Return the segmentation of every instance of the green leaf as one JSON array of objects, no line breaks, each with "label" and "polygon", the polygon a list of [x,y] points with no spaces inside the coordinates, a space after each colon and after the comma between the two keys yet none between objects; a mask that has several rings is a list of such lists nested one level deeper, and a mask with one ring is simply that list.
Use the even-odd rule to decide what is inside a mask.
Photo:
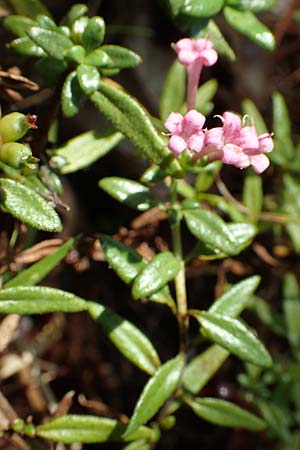
[{"label": "green leaf", "polygon": [[224,4],[224,0],[185,0],[181,8],[180,12],[186,15],[196,17],[210,17],[220,12]]},{"label": "green leaf", "polygon": [[226,58],[233,63],[237,59],[233,49],[231,47],[221,32],[214,20],[209,20],[208,25],[199,32],[199,37],[205,37],[209,36],[209,38],[212,42],[218,54]]},{"label": "green leaf", "polygon": [[55,31],[59,33],[61,33],[61,31],[56,25],[54,21],[48,16],[43,14],[39,14],[36,18],[37,24],[37,26],[41,28],[50,30]]},{"label": "green leaf", "polygon": [[120,46],[114,45],[105,45],[100,48],[108,55],[109,61],[106,66],[108,68],[115,68],[120,69],[129,68],[133,68],[139,65],[142,61],[141,57],[134,52],[126,48]]},{"label": "green leaf", "polygon": [[39,27],[33,27],[28,30],[29,37],[33,40],[36,45],[40,47],[50,56],[54,58],[59,60],[63,60],[67,51],[74,45],[70,39],[64,35],[56,31],[44,29]]},{"label": "green leaf", "polygon": [[201,330],[204,336],[223,347],[244,361],[263,367],[270,367],[272,364],[272,360],[270,355],[264,346],[248,327],[238,320],[223,315],[204,312],[191,311],[191,313],[199,322],[202,326]]},{"label": "green leaf", "polygon": [[[95,443],[100,443],[110,441],[123,440],[122,436],[126,430],[126,425],[116,420],[108,418],[89,415],[79,415],[70,414],[58,417],[57,417],[44,424],[37,427],[36,432],[37,436],[43,438],[66,444],[79,443],[86,443],[90,444]],[[145,439],[152,441],[153,440],[154,430],[146,427],[140,427],[137,431],[128,438],[128,440]]]},{"label": "green leaf", "polygon": [[257,221],[257,215],[262,211],[263,203],[263,192],[262,177],[254,173],[248,173],[245,178],[243,189],[243,202],[245,206],[249,209],[250,214],[254,221]]},{"label": "green leaf", "polygon": [[25,16],[35,19],[36,18],[38,14],[44,14],[50,16],[52,16],[51,15],[48,9],[44,6],[42,2],[38,0],[9,0],[14,9],[18,15]]},{"label": "green leaf", "polygon": [[176,389],[180,380],[180,378],[184,363],[184,358],[182,354],[179,354],[178,356],[170,360],[160,367],[152,378],[148,381],[143,390],[136,405],[125,435],[125,437],[132,433],[154,416],[165,402],[172,394]]},{"label": "green leaf", "polygon": [[253,101],[249,99],[245,99],[242,103],[242,110],[244,115],[249,115],[250,117],[254,122],[255,127],[259,134],[263,134],[267,132],[268,131],[267,126],[261,114]]},{"label": "green leaf", "polygon": [[46,56],[46,54],[43,49],[35,44],[30,38],[26,37],[22,37],[14,40],[7,45],[12,48],[19,53],[26,56],[41,57]]},{"label": "green leaf", "polygon": [[216,398],[204,397],[186,401],[193,410],[195,414],[207,421],[220,426],[246,429],[254,431],[260,431],[266,428],[265,422],[260,418],[249,412],[230,402]]},{"label": "green leaf", "polygon": [[67,64],[65,60],[63,61],[48,57],[44,57],[36,62],[35,66],[42,76],[45,82],[50,86],[52,86],[57,83],[59,79],[66,70],[67,68]]},{"label": "green leaf", "polygon": [[217,249],[227,254],[235,254],[235,243],[233,235],[229,230],[227,224],[218,216],[216,214],[206,210],[190,210],[184,212],[184,217],[191,233],[197,238],[214,249]]},{"label": "green leaf", "polygon": [[98,131],[89,131],[79,135],[71,139],[63,146],[55,150],[49,164],[51,164],[52,158],[54,166],[56,156],[64,158],[65,163],[60,170],[61,173],[66,174],[75,172],[89,166],[112,150],[122,139],[122,135],[111,128]]},{"label": "green leaf", "polygon": [[41,287],[21,286],[2,289],[0,292],[0,314],[39,314],[57,312],[65,312],[67,313],[83,311],[87,309],[87,302],[79,297],[67,292],[52,288],[46,287]]},{"label": "green leaf", "polygon": [[84,59],[84,63],[90,65],[101,68],[102,67],[106,67],[110,64],[110,59],[106,53],[101,49],[103,48],[97,48],[97,49],[86,55]]},{"label": "green leaf", "polygon": [[176,59],[171,66],[169,70],[161,93],[159,109],[161,119],[164,120],[168,117],[171,112],[175,112],[180,111],[185,99],[186,83],[186,68],[181,64]]},{"label": "green leaf", "polygon": [[272,52],[275,48],[275,39],[272,33],[263,23],[258,20],[254,14],[250,11],[239,11],[228,6],[224,8],[224,14],[225,18],[230,25],[230,26],[246,36],[257,44],[266,49]]},{"label": "green leaf", "polygon": [[4,27],[13,33],[20,37],[27,37],[27,31],[32,27],[36,25],[36,22],[30,18],[19,15],[11,15],[4,18],[3,23]]},{"label": "green leaf", "polygon": [[[273,125],[275,137],[275,146],[278,141],[283,148],[282,148],[281,152],[285,152],[283,156],[286,161],[294,156],[294,147],[293,142],[291,138],[291,124],[288,109],[285,101],[283,96],[279,92],[275,92],[272,97],[273,101]],[[275,151],[277,150],[278,146],[277,144]]]},{"label": "green leaf", "polygon": [[234,318],[238,316],[245,309],[249,303],[249,299],[254,293],[258,286],[260,281],[260,277],[258,275],[249,277],[242,281],[236,284],[232,287],[214,302],[208,311],[209,313],[225,315]]},{"label": "green leaf", "polygon": [[92,302],[88,302],[88,310],[92,318],[97,321],[108,335],[109,338],[113,343],[126,358],[142,370],[151,375],[154,374],[157,369],[160,365],[160,361],[156,351],[147,337],[136,327],[131,323],[109,309],[99,304]]},{"label": "green leaf", "polygon": [[0,204],[3,209],[14,216],[21,221],[28,224],[34,228],[45,231],[58,232],[62,230],[62,227],[60,219],[58,215],[51,205],[39,195],[31,189],[18,182],[8,179],[0,178]]},{"label": "green leaf", "polygon": [[70,26],[78,19],[86,14],[88,10],[88,8],[86,4],[78,3],[74,5],[73,5],[67,13],[66,17],[64,18],[63,23],[68,25]]},{"label": "green leaf", "polygon": [[259,408],[261,414],[271,430],[277,436],[284,442],[284,441],[288,442],[290,439],[290,435],[286,412],[278,405],[273,402],[268,401],[268,402],[259,399],[256,403]]},{"label": "green leaf", "polygon": [[140,179],[141,182],[145,184],[152,183],[156,183],[162,181],[166,176],[166,175],[158,166],[154,165],[152,165],[144,172]]},{"label": "green leaf", "polygon": [[132,282],[140,272],[146,265],[141,256],[131,248],[105,234],[101,234],[100,239],[102,248],[106,259],[108,263],[117,274],[124,282],[128,284]]},{"label": "green leaf", "polygon": [[287,272],[284,277],[283,284],[283,295],[285,299],[289,299],[298,300],[300,297],[300,290],[298,281],[294,273],[290,272]]},{"label": "green leaf", "polygon": [[299,325],[300,309],[300,299],[286,299],[283,301],[283,305],[284,317],[285,321],[287,330],[287,335],[291,346],[297,351],[300,347],[300,329]]},{"label": "green leaf", "polygon": [[152,207],[157,205],[158,202],[153,195],[149,188],[137,182],[128,179],[117,177],[104,177],[99,182],[99,187],[121,203],[125,203],[129,207],[143,211],[147,210]]},{"label": "green leaf", "polygon": [[77,73],[73,70],[67,77],[64,83],[62,91],[62,98],[61,96],[62,103],[62,107],[63,115],[67,117],[71,117],[78,113],[81,105],[85,99],[85,95],[82,91],[79,84]]},{"label": "green leaf", "polygon": [[210,80],[206,82],[201,85],[197,92],[195,103],[195,109],[199,111],[203,114],[205,115],[209,114],[211,110],[213,107],[213,105],[211,101],[215,95],[217,91],[218,87],[218,83],[216,79],[210,79]]},{"label": "green leaf", "polygon": [[120,89],[115,87],[109,82],[105,82],[102,80],[99,91],[92,94],[90,98],[98,109],[112,122],[116,129],[129,139],[142,151],[145,156],[165,170],[170,174],[174,176],[181,177],[181,170],[178,162],[166,147],[162,139],[153,126],[149,116],[142,106],[132,97]]},{"label": "green leaf", "polygon": [[276,0],[227,0],[227,5],[228,5],[241,10],[247,10],[256,13],[269,10],[276,4]]},{"label": "green leaf", "polygon": [[257,233],[257,229],[254,225],[246,223],[229,223],[228,226],[229,231],[231,232],[234,237],[236,247],[235,248],[234,254],[238,254],[251,243],[252,239],[254,238]]},{"label": "green leaf", "polygon": [[199,355],[192,359],[186,367],[183,374],[183,385],[186,390],[194,394],[196,394],[201,390],[220,368],[229,355],[228,351],[216,345],[209,346],[209,348]]},{"label": "green leaf", "polygon": [[180,269],[180,261],[170,252],[162,252],[155,256],[139,274],[134,280],[132,288],[132,295],[134,299],[145,297],[157,291],[173,279],[174,279]]},{"label": "green leaf", "polygon": [[74,239],[71,239],[66,242],[57,250],[53,253],[45,257],[36,263],[32,265],[18,274],[12,279],[5,283],[4,288],[7,288],[19,286],[31,286],[35,285],[41,281],[52,269],[56,267],[59,262],[65,257],[73,245],[74,243]]},{"label": "green leaf", "polygon": [[138,440],[140,441],[135,441],[129,444],[124,447],[123,446],[123,450],[150,450],[150,445],[147,441],[143,440]]},{"label": "green leaf", "polygon": [[105,23],[102,17],[94,16],[88,20],[88,22],[82,34],[82,43],[86,50],[90,52],[100,46],[103,41],[105,33]]},{"label": "green leaf", "polygon": [[98,89],[100,85],[100,75],[98,71],[95,67],[88,65],[84,64],[81,64],[77,67],[76,71],[79,84],[83,92],[87,95],[89,95],[98,90]]}]

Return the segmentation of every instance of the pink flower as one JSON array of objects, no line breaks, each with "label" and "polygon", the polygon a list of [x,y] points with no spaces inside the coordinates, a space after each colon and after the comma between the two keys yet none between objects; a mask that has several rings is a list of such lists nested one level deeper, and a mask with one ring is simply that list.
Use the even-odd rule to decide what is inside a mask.
[{"label": "pink flower", "polygon": [[269,165],[269,161],[266,155],[264,154],[273,150],[273,140],[269,133],[258,135],[254,125],[248,126],[242,126],[242,119],[237,115],[230,112],[225,112],[222,117],[223,126],[211,129],[205,134],[205,143],[206,145],[204,153],[209,155],[210,153],[217,154],[221,152],[221,159],[226,164],[230,164],[242,169],[252,165],[255,172],[262,173]]},{"label": "pink flower", "polygon": [[196,95],[200,77],[203,66],[210,66],[216,63],[218,56],[215,50],[214,50],[212,42],[207,39],[200,38],[196,40],[188,38],[185,38],[178,41],[176,44],[171,44],[178,56],[178,61],[187,68],[188,81],[187,90],[187,102],[189,110],[194,108]]},{"label": "pink flower", "polygon": [[203,129],[205,118],[202,114],[194,110],[190,110],[184,117],[178,113],[171,113],[166,120],[164,125],[167,130],[171,133],[171,137],[169,141],[168,147],[177,158],[183,151],[190,149],[199,154],[203,150],[205,135]]}]

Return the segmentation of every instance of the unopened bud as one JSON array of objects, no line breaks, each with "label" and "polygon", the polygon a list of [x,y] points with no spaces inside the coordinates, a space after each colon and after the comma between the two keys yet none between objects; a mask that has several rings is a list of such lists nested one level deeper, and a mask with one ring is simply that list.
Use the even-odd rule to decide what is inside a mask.
[{"label": "unopened bud", "polygon": [[3,143],[14,142],[18,140],[24,136],[30,128],[36,128],[36,116],[31,114],[26,115],[16,112],[14,112],[4,116],[0,119],[0,133]]},{"label": "unopened bud", "polygon": [[13,142],[9,142],[4,144],[0,147],[0,160],[5,163],[19,170],[31,156],[32,158],[32,153],[30,149],[24,145],[19,143]]}]

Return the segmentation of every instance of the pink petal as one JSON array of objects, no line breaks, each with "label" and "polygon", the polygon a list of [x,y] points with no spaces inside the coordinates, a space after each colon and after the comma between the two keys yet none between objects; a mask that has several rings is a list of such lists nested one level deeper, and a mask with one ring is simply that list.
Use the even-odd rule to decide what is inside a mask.
[{"label": "pink petal", "polygon": [[175,44],[172,44],[172,47],[175,51],[177,53],[182,50],[188,50],[193,51],[194,49],[194,40],[190,38],[184,38],[176,42]]},{"label": "pink petal", "polygon": [[170,139],[168,144],[168,148],[172,151],[175,156],[177,156],[186,149],[187,149],[187,144],[185,140],[181,137],[176,135],[173,135]]},{"label": "pink petal", "polygon": [[237,115],[233,113],[229,112],[225,112],[223,115],[224,122],[223,127],[224,131],[224,135],[226,142],[230,143],[230,141],[233,141],[238,140],[242,125],[241,118]]},{"label": "pink petal", "polygon": [[250,156],[250,162],[253,167],[254,171],[259,174],[266,170],[268,167],[270,163],[268,158],[263,154],[258,155]]},{"label": "pink petal", "polygon": [[178,60],[181,64],[185,66],[189,66],[193,64],[197,59],[198,56],[195,52],[187,50],[183,50],[178,53]]},{"label": "pink petal", "polygon": [[193,134],[187,141],[188,147],[195,151],[195,152],[199,153],[202,151],[204,144],[204,140],[205,136],[203,132],[198,134]]},{"label": "pink petal", "polygon": [[210,145],[221,146],[223,143],[223,137],[224,133],[223,131],[223,127],[216,127],[209,130],[205,133],[205,141],[206,145]]},{"label": "pink petal", "polygon": [[179,113],[174,113],[172,112],[168,117],[165,122],[164,124],[165,128],[173,134],[178,133],[176,134],[180,134],[182,129],[183,116]]},{"label": "pink petal", "polygon": [[273,140],[270,134],[269,133],[265,133],[263,134],[258,136],[259,144],[259,149],[262,153],[271,152],[273,149],[274,145]]},{"label": "pink petal", "polygon": [[215,64],[218,58],[218,56],[217,52],[213,49],[212,48],[210,49],[206,49],[201,52],[201,58],[205,66],[211,66]]},{"label": "pink petal", "polygon": [[254,126],[248,126],[242,128],[238,139],[238,145],[242,147],[248,154],[258,154],[260,153],[259,148],[259,142],[256,130]]},{"label": "pink petal", "polygon": [[203,127],[204,124],[206,119],[204,115],[200,113],[193,109],[190,109],[184,117],[182,123],[182,131],[185,136],[187,138],[194,134],[199,132],[202,131]]},{"label": "pink petal", "polygon": [[201,153],[201,156],[207,156],[207,157],[210,162],[218,160],[222,160],[223,154],[223,150],[219,147],[215,145],[211,144],[210,145],[206,145]]},{"label": "pink petal", "polygon": [[199,52],[201,52],[206,49],[210,49],[213,48],[213,43],[209,40],[206,38],[199,38],[194,41],[194,48]]},{"label": "pink petal", "polygon": [[241,169],[249,166],[250,164],[250,158],[244,153],[243,152],[241,148],[237,146],[232,144],[228,144],[228,145],[223,146],[223,155],[222,159],[223,163],[233,165]]}]

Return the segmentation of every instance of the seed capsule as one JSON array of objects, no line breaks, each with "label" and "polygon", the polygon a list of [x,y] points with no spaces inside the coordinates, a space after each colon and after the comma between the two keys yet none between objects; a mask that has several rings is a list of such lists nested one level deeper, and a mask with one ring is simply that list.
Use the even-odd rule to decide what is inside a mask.
[{"label": "seed capsule", "polygon": [[33,155],[30,149],[22,144],[14,142],[9,142],[4,144],[0,147],[0,160],[5,163],[17,169],[21,168],[29,157]]},{"label": "seed capsule", "polygon": [[0,119],[0,133],[3,143],[12,142],[16,141],[23,137],[27,132],[31,128],[36,128],[36,116],[31,114],[26,115],[16,112],[14,112],[4,116]]}]

